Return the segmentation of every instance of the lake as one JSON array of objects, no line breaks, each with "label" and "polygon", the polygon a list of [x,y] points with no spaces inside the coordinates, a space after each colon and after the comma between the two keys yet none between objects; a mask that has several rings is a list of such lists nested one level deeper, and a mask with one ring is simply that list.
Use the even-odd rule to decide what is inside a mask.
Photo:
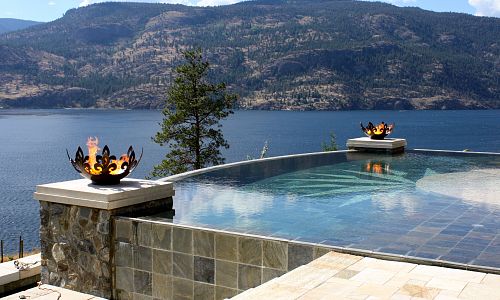
[{"label": "lake", "polygon": [[[33,199],[33,193],[37,184],[81,178],[67,161],[66,148],[73,157],[78,145],[85,150],[86,137],[99,136],[101,146],[108,145],[112,154],[122,155],[131,144],[138,152],[144,148],[144,157],[131,177],[143,178],[150,172],[153,166],[161,161],[166,150],[153,142],[151,138],[158,130],[162,115],[160,111],[94,110],[0,110],[0,164],[0,239],[5,240],[7,253],[17,251],[18,239],[21,234],[27,250],[38,246],[38,231],[39,227],[38,202]],[[484,111],[360,111],[326,112],[250,111],[238,111],[223,123],[223,131],[231,147],[224,152],[227,162],[243,160],[248,156],[258,157],[265,142],[269,144],[268,156],[320,151],[322,142],[328,141],[330,132],[335,131],[339,147],[343,149],[348,138],[362,136],[359,123],[384,121],[396,124],[392,137],[403,137],[407,139],[409,148],[420,148],[500,152],[500,110]]]}]

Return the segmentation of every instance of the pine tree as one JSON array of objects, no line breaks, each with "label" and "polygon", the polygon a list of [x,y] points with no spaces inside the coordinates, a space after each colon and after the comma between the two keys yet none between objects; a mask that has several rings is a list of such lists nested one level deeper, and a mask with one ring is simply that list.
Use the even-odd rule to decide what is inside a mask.
[{"label": "pine tree", "polygon": [[165,107],[163,111],[164,118],[161,124],[161,130],[152,138],[157,144],[168,146],[169,150],[164,159],[150,174],[155,177],[166,176],[181,173],[186,171],[224,163],[224,159],[221,154],[220,148],[230,148],[222,133],[220,121],[233,113],[232,109],[237,96],[226,92],[226,87],[225,83],[212,84],[207,81],[207,76],[210,69],[210,64],[203,57],[201,49],[182,52],[186,62],[175,69],[176,77],[171,87],[169,88]]}]

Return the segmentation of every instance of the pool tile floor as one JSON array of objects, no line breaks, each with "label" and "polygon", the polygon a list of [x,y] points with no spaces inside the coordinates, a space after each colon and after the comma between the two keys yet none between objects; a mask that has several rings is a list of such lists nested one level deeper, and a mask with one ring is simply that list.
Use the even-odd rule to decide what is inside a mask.
[{"label": "pool tile floor", "polygon": [[258,287],[246,291],[231,299],[237,300],[256,299],[298,299],[302,300],[335,299],[388,299],[392,300],[429,299],[443,300],[464,299],[477,299],[500,300],[500,275],[489,274],[463,270],[376,259],[345,254],[331,252],[308,264],[300,267],[280,277],[274,279]]}]

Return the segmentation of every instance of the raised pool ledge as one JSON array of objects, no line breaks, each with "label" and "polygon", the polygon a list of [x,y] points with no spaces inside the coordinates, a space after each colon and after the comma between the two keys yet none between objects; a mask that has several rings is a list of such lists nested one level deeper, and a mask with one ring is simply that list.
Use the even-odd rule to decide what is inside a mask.
[{"label": "raised pool ledge", "polygon": [[162,211],[171,211],[172,207],[174,191],[171,183],[132,179],[124,179],[121,184],[110,186],[99,186],[91,184],[89,180],[83,179],[42,185],[37,186],[34,196],[40,203],[40,217],[41,221],[40,232],[41,256],[41,280],[43,284],[48,284],[105,298],[117,298],[112,293],[113,289],[115,268],[113,264],[114,258],[113,227],[112,223],[115,216],[135,216],[148,215]]},{"label": "raised pool ledge", "polygon": [[114,294],[120,299],[147,297],[162,299],[196,299],[200,297],[217,300],[229,298],[279,277],[332,251],[356,256],[423,265],[435,266],[496,274],[500,274],[500,269],[495,268],[391,254],[301,241],[194,226],[173,223],[167,219],[160,219],[156,217],[116,217],[114,226],[116,279]]}]

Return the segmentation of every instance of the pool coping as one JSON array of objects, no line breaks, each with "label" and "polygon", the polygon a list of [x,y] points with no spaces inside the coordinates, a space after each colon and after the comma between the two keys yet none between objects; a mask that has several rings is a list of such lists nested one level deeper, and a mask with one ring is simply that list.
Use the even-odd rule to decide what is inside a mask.
[{"label": "pool coping", "polygon": [[[229,163],[190,171],[157,179],[156,181],[165,182],[175,182],[190,177],[207,173],[213,171],[226,169],[231,167],[242,166],[254,163],[278,160],[292,158],[323,155],[327,154],[344,153],[364,153],[357,150],[338,150],[336,151],[331,151],[315,152],[295,154],[286,155],[257,159],[248,160]],[[500,153],[492,152],[459,151],[455,150],[418,149],[408,149],[404,152],[418,152],[432,154],[451,154],[468,156],[466,155],[491,155],[500,156]]]},{"label": "pool coping", "polygon": [[231,231],[207,227],[193,225],[181,224],[165,221],[148,219],[148,217],[117,217],[139,222],[146,222],[154,224],[166,224],[170,226],[195,230],[210,231],[216,233],[235,235],[245,237],[296,244],[316,247],[327,248],[335,252],[380,259],[391,261],[395,261],[419,264],[422,265],[437,266],[472,271],[495,274],[500,275],[500,268],[491,267],[440,260],[415,257],[403,255],[393,254],[375,251],[352,248],[331,245],[318,243],[307,242],[295,239],[294,240],[290,239],[254,234]]}]

